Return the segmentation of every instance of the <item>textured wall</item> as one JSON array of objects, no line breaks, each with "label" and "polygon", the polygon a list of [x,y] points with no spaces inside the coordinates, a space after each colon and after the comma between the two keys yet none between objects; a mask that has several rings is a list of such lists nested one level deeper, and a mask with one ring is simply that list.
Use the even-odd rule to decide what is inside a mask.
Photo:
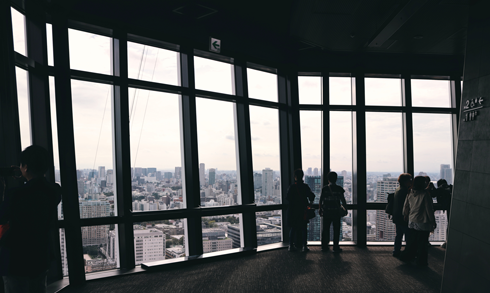
[{"label": "textured wall", "polygon": [[467,38],[462,102],[461,107],[463,112],[466,100],[473,98],[484,97],[483,109],[479,109],[475,121],[463,122],[465,112],[460,116],[460,124],[453,197],[445,265],[443,279],[442,292],[490,292],[490,1],[483,0],[472,6],[470,10]]}]

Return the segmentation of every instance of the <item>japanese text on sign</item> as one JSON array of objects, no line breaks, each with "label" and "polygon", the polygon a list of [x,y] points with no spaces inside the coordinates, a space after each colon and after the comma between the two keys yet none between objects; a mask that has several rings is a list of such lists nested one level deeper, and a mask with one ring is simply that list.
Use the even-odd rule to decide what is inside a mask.
[{"label": "japanese text on sign", "polygon": [[465,122],[472,121],[476,120],[476,116],[478,115],[478,109],[479,109],[483,108],[483,104],[484,100],[482,96],[478,98],[473,98],[465,101],[465,104],[463,108],[463,121]]}]

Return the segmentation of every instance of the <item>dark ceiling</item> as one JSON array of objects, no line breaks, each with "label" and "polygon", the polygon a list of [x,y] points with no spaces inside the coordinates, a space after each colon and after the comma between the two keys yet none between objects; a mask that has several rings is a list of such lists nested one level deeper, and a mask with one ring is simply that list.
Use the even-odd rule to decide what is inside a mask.
[{"label": "dark ceiling", "polygon": [[[206,32],[225,39],[231,36],[259,40],[263,38],[279,42],[294,50],[309,50],[316,49],[332,51],[357,52],[373,52],[446,55],[464,55],[468,8],[468,0],[299,0],[268,0],[226,1],[218,0],[194,1],[172,0],[165,1],[145,0],[134,1],[96,0],[47,0],[54,7],[61,7],[73,14],[108,20],[133,27],[148,28],[185,33],[189,35]],[[383,35],[382,42],[377,46],[368,46],[379,34]],[[401,21],[397,21],[397,17],[406,17]]]}]

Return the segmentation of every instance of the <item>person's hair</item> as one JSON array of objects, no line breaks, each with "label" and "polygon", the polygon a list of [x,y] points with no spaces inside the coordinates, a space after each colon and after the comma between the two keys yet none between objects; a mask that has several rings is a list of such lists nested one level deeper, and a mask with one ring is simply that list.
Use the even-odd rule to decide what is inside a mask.
[{"label": "person's hair", "polygon": [[437,182],[437,186],[439,187],[443,185],[447,185],[447,181],[444,179],[439,179]]},{"label": "person's hair", "polygon": [[327,180],[331,183],[336,183],[338,176],[338,174],[336,172],[332,171],[327,174]]},{"label": "person's hair", "polygon": [[403,173],[399,175],[398,180],[399,184],[401,185],[406,182],[410,181],[412,179],[412,175],[408,173]]},{"label": "person's hair", "polygon": [[427,186],[426,181],[426,177],[424,176],[416,176],[413,181],[413,190],[424,190]]},{"label": "person's hair", "polygon": [[31,145],[23,150],[20,155],[20,164],[28,166],[28,171],[33,174],[38,175],[43,175],[47,172],[48,166],[48,153],[43,147],[35,145]]},{"label": "person's hair", "polygon": [[294,175],[296,179],[296,181],[302,181],[304,176],[304,173],[302,169],[297,169],[294,171]]}]

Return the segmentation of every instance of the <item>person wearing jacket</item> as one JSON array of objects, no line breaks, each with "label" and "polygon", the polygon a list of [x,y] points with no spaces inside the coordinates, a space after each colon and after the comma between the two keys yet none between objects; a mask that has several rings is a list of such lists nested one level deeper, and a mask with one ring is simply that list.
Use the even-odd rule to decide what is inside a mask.
[{"label": "person wearing jacket", "polygon": [[9,189],[5,192],[4,200],[0,205],[0,225],[10,224],[8,230],[0,239],[0,269],[3,276],[5,292],[46,292],[46,284],[48,269],[54,256],[53,247],[57,244],[51,242],[51,235],[56,226],[57,214],[56,209],[61,199],[61,187],[57,184],[48,182],[44,176],[48,168],[48,152],[40,146],[33,145],[26,148],[21,154],[20,158],[21,164],[18,168],[27,182],[20,187]]},{"label": "person wearing jacket", "polygon": [[394,244],[393,256],[398,257],[401,249],[403,236],[405,235],[405,239],[408,244],[410,236],[407,220],[406,222],[403,215],[403,207],[407,196],[410,190],[412,183],[412,174],[404,173],[399,175],[398,179],[399,185],[395,192],[393,200],[393,211],[392,220],[396,227],[396,234]]},{"label": "person wearing jacket", "polygon": [[406,198],[403,209],[403,214],[406,220],[408,220],[408,226],[410,230],[411,238],[404,252],[400,254],[400,259],[404,261],[411,261],[417,256],[416,264],[420,266],[428,266],[428,247],[427,245],[430,234],[436,227],[432,197],[426,188],[427,186],[425,178],[421,176],[417,176],[414,180],[412,190]]},{"label": "person wearing jacket", "polygon": [[[308,221],[305,217],[305,213],[308,205],[314,202],[315,195],[307,184],[303,182],[304,173],[300,168],[295,171],[295,182],[288,187],[287,198],[289,203],[288,214],[288,224],[290,227],[290,231],[289,235],[290,239],[289,251],[295,251],[298,249],[302,249],[303,253],[309,251],[307,244],[307,225]],[[301,237],[300,243],[296,240]]]},{"label": "person wearing jacket", "polygon": [[320,206],[319,213],[323,218],[322,243],[322,251],[329,251],[330,231],[330,227],[333,223],[334,236],[333,243],[333,251],[337,253],[341,252],[342,250],[339,245],[341,218],[340,212],[341,204],[345,209],[346,205],[346,202],[344,194],[345,190],[336,184],[338,176],[336,172],[328,172],[327,177],[329,184],[323,187],[322,190],[319,205]]}]

